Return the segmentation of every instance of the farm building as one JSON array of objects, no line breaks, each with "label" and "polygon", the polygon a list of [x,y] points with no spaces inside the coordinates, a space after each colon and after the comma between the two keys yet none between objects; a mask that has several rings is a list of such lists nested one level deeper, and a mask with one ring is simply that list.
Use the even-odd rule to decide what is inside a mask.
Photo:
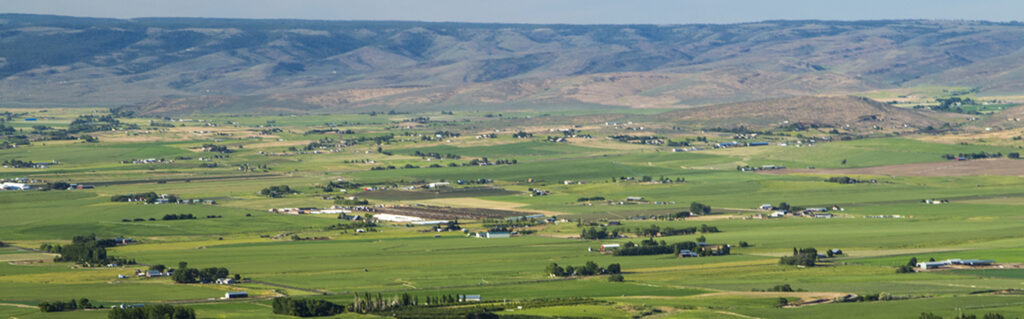
[{"label": "farm building", "polygon": [[622,247],[621,246],[620,244],[604,244],[600,246],[602,251],[618,248]]},{"label": "farm building", "polygon": [[958,265],[977,266],[988,266],[993,264],[994,262],[993,260],[989,260],[969,259],[965,260],[957,259],[951,259],[946,261],[950,264]]},{"label": "farm building", "polygon": [[771,210],[774,208],[773,205],[769,204],[761,204],[763,205],[759,206],[759,210],[764,210],[766,211]]},{"label": "farm building", "polygon": [[478,302],[482,301],[481,295],[463,295],[461,299],[462,302]]},{"label": "farm building", "polygon": [[921,262],[917,264],[917,267],[921,269],[935,269],[940,267],[949,265],[950,263],[947,261],[937,261],[933,262]]},{"label": "farm building", "polygon": [[644,200],[644,198],[639,196],[630,196],[625,199],[628,201],[640,201]]},{"label": "farm building", "polygon": [[27,190],[31,189],[31,186],[27,184],[21,183],[17,183],[5,182],[1,184],[0,185],[0,189],[5,190]]},{"label": "farm building", "polygon": [[428,187],[432,189],[446,187],[450,186],[450,183],[448,182],[434,182],[436,183],[432,183],[428,184]]},{"label": "farm building", "polygon": [[478,232],[475,237],[482,238],[509,238],[511,237],[511,233],[507,232]]},{"label": "farm building", "polygon": [[678,256],[681,258],[694,257],[698,257],[700,256],[696,253],[692,251],[688,250],[681,250]]},{"label": "farm building", "polygon": [[223,298],[224,299],[228,299],[247,298],[249,293],[245,292],[227,292]]},{"label": "farm building", "polygon": [[215,281],[217,284],[226,285],[238,283],[232,278],[220,278]]}]

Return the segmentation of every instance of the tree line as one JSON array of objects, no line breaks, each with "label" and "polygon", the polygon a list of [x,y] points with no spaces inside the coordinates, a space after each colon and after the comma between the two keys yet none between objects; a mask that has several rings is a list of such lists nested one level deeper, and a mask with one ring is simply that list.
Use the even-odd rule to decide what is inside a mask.
[{"label": "tree line", "polygon": [[47,301],[41,302],[38,306],[42,312],[54,312],[71,311],[79,309],[95,309],[102,308],[102,305],[93,305],[88,298],[81,298],[77,300],[73,299],[66,301]]},{"label": "tree line", "polygon": [[108,314],[108,319],[195,319],[196,317],[194,309],[181,306],[167,305],[151,305],[139,307],[121,308],[113,308]]},{"label": "tree line", "polygon": [[563,268],[556,263],[549,264],[545,269],[546,273],[553,277],[574,276],[590,276],[602,274],[621,274],[621,266],[617,263],[610,264],[606,267],[602,268],[592,261],[588,261],[582,266],[575,266],[568,265]]},{"label": "tree line", "polygon": [[187,262],[180,262],[177,269],[173,270],[171,277],[172,280],[177,283],[207,283],[215,281],[216,279],[227,278],[229,277],[230,273],[228,269],[223,267],[210,267],[201,269],[195,268],[189,268]]},{"label": "tree line", "polygon": [[60,254],[53,259],[56,262],[66,261],[73,262],[87,266],[92,265],[102,265],[114,263],[125,264],[135,264],[134,260],[128,260],[107,255],[106,247],[116,246],[116,242],[110,239],[105,239],[97,240],[93,234],[87,236],[77,236],[73,237],[72,243],[65,245],[54,245],[45,243],[40,246],[40,250]]},{"label": "tree line", "polygon": [[800,248],[802,249],[793,248],[793,255],[780,257],[779,264],[786,265],[796,265],[808,267],[814,267],[818,259],[818,251],[814,248]]}]

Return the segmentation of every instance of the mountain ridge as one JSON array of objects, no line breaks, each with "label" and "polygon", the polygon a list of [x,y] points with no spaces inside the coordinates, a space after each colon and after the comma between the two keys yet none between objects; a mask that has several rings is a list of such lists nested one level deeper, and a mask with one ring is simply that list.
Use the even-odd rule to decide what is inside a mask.
[{"label": "mountain ridge", "polygon": [[1024,24],[975,21],[894,20],[862,21],[778,20],[733,24],[629,25],[511,24],[393,21],[263,20],[190,18],[153,18],[119,19],[0,14],[0,105],[124,105],[155,114],[177,112],[214,112],[249,108],[257,112],[347,112],[370,108],[405,109],[436,109],[470,107],[496,108],[535,105],[683,108],[781,97],[853,93],[918,85],[951,85],[975,87],[982,92],[1024,92],[1024,67],[1018,66],[1024,57]]}]

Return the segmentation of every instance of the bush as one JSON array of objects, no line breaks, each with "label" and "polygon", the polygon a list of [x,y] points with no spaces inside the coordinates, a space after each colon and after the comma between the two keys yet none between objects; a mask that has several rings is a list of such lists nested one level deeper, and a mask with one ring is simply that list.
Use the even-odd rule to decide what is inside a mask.
[{"label": "bush", "polygon": [[900,265],[897,269],[896,273],[913,273],[915,272],[914,267],[907,265]]},{"label": "bush", "polygon": [[608,277],[608,281],[611,282],[620,282],[624,281],[624,277],[623,276],[619,274],[615,274]]}]

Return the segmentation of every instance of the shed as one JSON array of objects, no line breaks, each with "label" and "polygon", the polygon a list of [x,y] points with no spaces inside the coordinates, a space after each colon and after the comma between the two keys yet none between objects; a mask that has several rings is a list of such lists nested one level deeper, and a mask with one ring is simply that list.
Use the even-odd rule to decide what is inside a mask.
[{"label": "shed", "polygon": [[225,295],[224,299],[226,299],[247,298],[249,293],[245,292],[227,292]]}]

